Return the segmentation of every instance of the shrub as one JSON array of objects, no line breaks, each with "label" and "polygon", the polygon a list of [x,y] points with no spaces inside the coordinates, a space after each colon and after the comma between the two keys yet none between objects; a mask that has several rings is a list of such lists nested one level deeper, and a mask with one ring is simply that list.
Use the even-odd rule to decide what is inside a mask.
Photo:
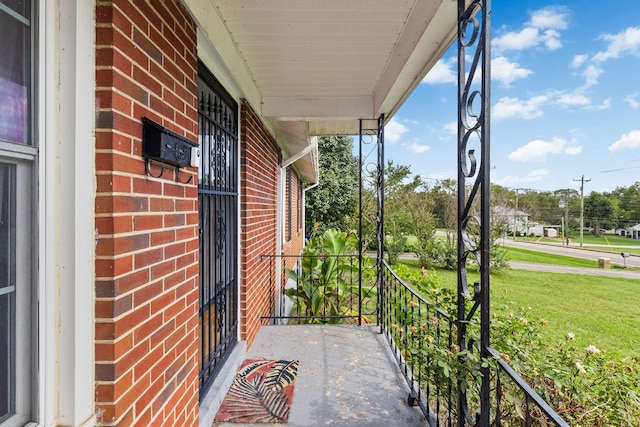
[{"label": "shrub", "polygon": [[[596,343],[580,349],[574,345],[574,335],[569,331],[562,342],[541,342],[541,330],[548,323],[545,319],[537,318],[530,308],[511,309],[507,306],[500,310],[506,314],[493,314],[491,328],[492,346],[500,355],[562,417],[572,426],[621,426],[636,427],[640,425],[640,357],[617,360],[609,358],[604,351],[599,350]],[[429,336],[429,328],[416,327],[405,332],[408,336],[404,340],[408,347],[407,354],[408,358],[420,358],[428,367],[426,375],[432,383],[442,384],[447,379],[463,379],[461,384],[466,387],[466,378],[476,373],[478,365],[493,366],[490,361],[482,360],[472,354],[461,351],[454,345],[440,345]],[[394,269],[398,275],[437,307],[448,313],[456,313],[456,296],[453,291],[441,288],[437,273],[398,265]],[[503,425],[523,425],[523,413],[524,405],[520,392],[513,386],[505,384],[502,392],[503,407],[509,406],[514,409],[503,414]],[[470,335],[477,334],[477,322],[467,325]],[[540,419],[534,420],[533,425],[547,425],[541,414]]]}]

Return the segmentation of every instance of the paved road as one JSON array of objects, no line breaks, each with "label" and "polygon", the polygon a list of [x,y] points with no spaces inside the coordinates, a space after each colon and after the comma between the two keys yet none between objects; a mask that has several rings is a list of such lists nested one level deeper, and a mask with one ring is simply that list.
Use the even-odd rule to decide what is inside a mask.
[{"label": "paved road", "polygon": [[[624,266],[624,261],[620,254],[627,247],[612,247],[617,251],[613,253],[597,249],[597,247],[588,247],[580,248],[573,245],[568,247],[550,244],[516,241],[508,239],[498,241],[506,246],[532,250],[554,254],[563,255],[593,260],[597,261],[601,257],[609,258],[612,265]],[[640,267],[640,256],[631,255],[627,260],[627,267]]]},{"label": "paved road", "polygon": [[[568,247],[564,246],[543,243],[525,242],[516,240],[515,242],[507,238],[499,242],[506,246],[513,247],[560,255],[563,255],[593,260],[597,262],[599,257],[610,258],[612,266],[624,266],[624,260],[620,254],[628,247],[620,246],[614,247],[615,250],[620,249],[620,252],[608,252],[591,247],[579,248],[576,243]],[[514,269],[587,275],[619,278],[640,279],[640,271],[629,271],[611,268],[612,269],[585,268],[533,263],[510,261],[510,267]],[[640,268],[640,256],[632,255],[626,259],[628,267],[636,267]],[[407,253],[400,256],[405,259],[416,259],[414,254]]]},{"label": "paved road", "polygon": [[531,263],[512,261],[508,262],[512,269],[517,269],[535,271],[563,273],[597,276],[619,278],[636,279],[640,280],[640,271],[628,271],[616,269],[583,268],[577,267],[572,267],[556,265]]},{"label": "paved road", "polygon": [[[504,239],[503,244],[506,246],[538,251],[553,254],[570,256],[597,261],[600,258],[610,258],[612,266],[624,267],[624,260],[619,253],[624,251],[625,247],[618,247],[613,249],[621,251],[612,253],[596,249],[595,247],[581,248],[573,246],[562,246],[550,244],[518,241]],[[514,269],[521,269],[533,271],[539,271],[565,273],[619,278],[640,279],[640,271],[628,271],[617,269],[605,269],[572,267],[511,261],[510,266]],[[632,255],[625,260],[628,267],[640,267],[640,257]]]}]

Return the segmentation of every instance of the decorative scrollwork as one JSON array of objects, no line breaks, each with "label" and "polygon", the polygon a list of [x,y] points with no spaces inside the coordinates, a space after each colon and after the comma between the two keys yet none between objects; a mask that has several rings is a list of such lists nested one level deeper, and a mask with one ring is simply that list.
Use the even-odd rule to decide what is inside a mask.
[{"label": "decorative scrollwork", "polygon": [[225,286],[224,281],[218,281],[215,286],[216,286],[215,305],[216,327],[217,332],[220,332],[224,330],[225,323],[226,317],[226,290]]},{"label": "decorative scrollwork", "polygon": [[220,259],[224,256],[226,237],[226,218],[224,209],[218,209],[216,213],[215,235],[216,255],[216,259]]},{"label": "decorative scrollwork", "polygon": [[213,172],[212,175],[212,184],[219,188],[226,188],[227,184],[227,169],[228,143],[227,139],[223,132],[220,131],[215,137],[214,143],[210,148],[211,151],[210,156],[210,167]]},{"label": "decorative scrollwork", "polygon": [[[458,293],[458,347],[467,350],[463,359],[475,353],[484,358],[488,355],[489,307],[489,255],[490,239],[488,230],[489,224],[489,134],[488,129],[489,81],[490,75],[488,37],[490,16],[487,12],[491,0],[475,0],[466,8],[467,0],[458,0],[458,66],[459,80],[458,93],[459,97],[458,114],[458,264],[459,268]],[[468,374],[468,381],[465,387],[458,383],[458,425],[489,425],[490,403],[489,372],[484,368],[477,367],[483,375]],[[473,282],[472,293],[469,288],[467,266],[472,261],[480,269],[480,280]],[[470,64],[466,63],[468,56],[473,58]]]}]

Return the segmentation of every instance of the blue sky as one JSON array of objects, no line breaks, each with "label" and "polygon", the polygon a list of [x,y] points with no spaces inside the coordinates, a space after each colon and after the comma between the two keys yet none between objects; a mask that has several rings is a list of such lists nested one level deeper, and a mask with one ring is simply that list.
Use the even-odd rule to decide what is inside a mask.
[{"label": "blue sky", "polygon": [[[542,0],[494,0],[492,30],[491,148],[492,182],[508,187],[541,190],[553,190],[561,188],[579,188],[581,177],[592,180],[585,184],[585,191],[611,191],[618,186],[629,186],[640,180],[640,0],[618,0],[607,2],[588,0],[553,2]],[[385,127],[385,158],[411,167],[412,172],[430,180],[456,177],[456,133],[457,54],[454,46],[443,57]]]}]

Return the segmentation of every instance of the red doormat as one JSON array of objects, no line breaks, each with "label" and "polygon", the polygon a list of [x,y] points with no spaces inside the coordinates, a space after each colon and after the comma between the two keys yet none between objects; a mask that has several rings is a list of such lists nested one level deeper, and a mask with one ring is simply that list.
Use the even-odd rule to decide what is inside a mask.
[{"label": "red doormat", "polygon": [[240,368],[215,418],[215,422],[248,423],[287,423],[293,396],[299,361],[279,360],[246,360]]}]

